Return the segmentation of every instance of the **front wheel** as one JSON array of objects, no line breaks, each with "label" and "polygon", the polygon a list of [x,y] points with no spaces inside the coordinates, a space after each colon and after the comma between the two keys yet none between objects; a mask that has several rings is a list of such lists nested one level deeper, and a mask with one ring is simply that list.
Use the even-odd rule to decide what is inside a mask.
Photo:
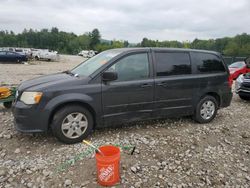
[{"label": "front wheel", "polygon": [[93,118],[90,112],[86,109],[80,106],[76,105],[68,105],[58,111],[54,116],[52,124],[52,131],[59,141],[60,141],[67,144],[71,144],[75,143],[80,142],[90,134],[93,128]]},{"label": "front wheel", "polygon": [[216,99],[212,96],[206,95],[208,96],[203,97],[199,102],[196,107],[195,113],[193,117],[194,120],[200,123],[207,123],[213,120],[215,117],[217,113],[218,107],[218,103]]},{"label": "front wheel", "polygon": [[22,63],[23,62],[19,59],[18,58],[16,62],[18,63]]},{"label": "front wheel", "polygon": [[12,106],[12,102],[4,102],[3,104],[6,109],[10,109]]},{"label": "front wheel", "polygon": [[243,100],[250,100],[250,96],[240,95],[239,93],[239,97]]}]

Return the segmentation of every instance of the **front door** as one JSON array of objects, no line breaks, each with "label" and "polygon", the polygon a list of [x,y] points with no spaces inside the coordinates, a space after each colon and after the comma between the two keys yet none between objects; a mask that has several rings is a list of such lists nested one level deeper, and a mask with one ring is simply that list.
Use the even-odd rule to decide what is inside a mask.
[{"label": "front door", "polygon": [[152,76],[151,68],[151,60],[149,52],[145,51],[146,52],[134,53],[125,55],[109,67],[107,71],[115,71],[118,76],[118,80],[102,83],[102,99],[104,119],[105,124],[125,122],[144,119],[145,118],[150,118],[153,106],[154,86],[154,80]]},{"label": "front door", "polygon": [[156,69],[155,78],[155,116],[169,116],[188,115],[192,113],[193,108],[192,103],[193,93],[195,86],[195,78],[191,73],[191,69],[190,56],[188,52],[164,51],[154,51],[155,71]]}]

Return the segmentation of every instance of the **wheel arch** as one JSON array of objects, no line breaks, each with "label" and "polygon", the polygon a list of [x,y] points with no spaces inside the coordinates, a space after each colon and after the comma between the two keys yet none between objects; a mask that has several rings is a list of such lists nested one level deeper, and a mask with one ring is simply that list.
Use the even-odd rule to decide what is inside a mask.
[{"label": "wheel arch", "polygon": [[211,96],[215,98],[218,103],[218,107],[220,107],[221,103],[221,98],[219,94],[215,92],[209,92],[205,93],[205,94],[201,96],[200,101],[203,97],[207,96]]},{"label": "wheel arch", "polygon": [[78,100],[72,100],[70,101],[66,101],[62,103],[59,104],[53,108],[49,116],[48,123],[48,128],[50,128],[53,118],[56,112],[68,105],[77,105],[81,106],[85,108],[90,112],[93,117],[94,125],[94,129],[96,125],[96,113],[94,109],[91,105],[86,102]]}]

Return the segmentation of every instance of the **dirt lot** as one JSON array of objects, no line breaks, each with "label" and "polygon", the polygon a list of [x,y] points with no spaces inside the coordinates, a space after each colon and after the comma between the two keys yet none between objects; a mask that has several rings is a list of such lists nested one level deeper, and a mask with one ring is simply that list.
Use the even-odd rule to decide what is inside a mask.
[{"label": "dirt lot", "polygon": [[3,84],[12,85],[17,85],[22,81],[36,77],[52,73],[65,71],[66,70],[71,69],[77,65],[81,62],[85,60],[84,58],[80,56],[60,55],[59,61],[58,62],[36,61],[32,61],[28,63],[30,64],[0,64],[0,85],[5,85]]},{"label": "dirt lot", "polygon": [[[212,123],[202,125],[195,123],[189,118],[159,120],[143,122],[106,129],[96,130],[89,138],[96,146],[110,143],[122,146],[121,173],[121,183],[115,187],[226,187],[250,187],[250,102],[240,100],[238,96],[234,95],[231,107],[219,110],[218,115]],[[60,143],[49,133],[32,135],[15,132],[11,111],[0,106],[0,187],[98,187],[96,181],[95,160],[91,154],[85,154],[88,147],[82,144],[66,145]],[[36,62],[31,65],[6,65],[0,64],[0,78],[1,84],[11,84],[18,85],[20,81],[50,73],[70,69],[82,61],[82,57],[62,56],[60,62]],[[134,154],[130,155],[131,145],[136,147]]]}]

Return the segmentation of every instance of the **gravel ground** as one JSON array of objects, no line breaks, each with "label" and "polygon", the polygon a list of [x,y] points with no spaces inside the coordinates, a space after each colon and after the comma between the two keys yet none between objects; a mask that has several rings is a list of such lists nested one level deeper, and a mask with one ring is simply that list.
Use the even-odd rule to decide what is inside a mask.
[{"label": "gravel ground", "polygon": [[[97,145],[116,144],[122,146],[121,169],[121,183],[115,187],[239,187],[250,187],[250,102],[240,100],[238,96],[234,95],[231,106],[220,110],[215,120],[209,124],[201,125],[193,122],[190,118],[168,119],[142,122],[111,128],[96,130],[88,139]],[[96,180],[95,160],[93,154],[85,154],[88,147],[82,144],[66,145],[60,143],[49,133],[31,135],[15,132],[11,111],[0,106],[0,187],[98,187]],[[40,75],[70,69],[80,62],[83,58],[63,56],[59,62],[36,62],[32,65],[0,65],[0,82],[10,84],[17,84],[21,81]],[[129,146],[136,146],[135,153],[131,155]]]}]

